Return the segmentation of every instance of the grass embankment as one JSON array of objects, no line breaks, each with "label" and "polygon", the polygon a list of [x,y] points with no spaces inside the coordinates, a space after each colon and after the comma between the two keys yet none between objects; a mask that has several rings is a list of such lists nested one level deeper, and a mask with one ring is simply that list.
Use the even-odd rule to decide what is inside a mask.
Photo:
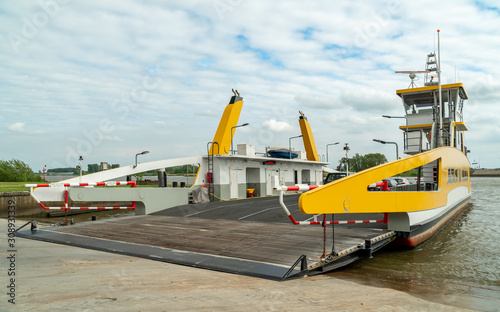
[{"label": "grass embankment", "polygon": [[25,191],[29,191],[29,187],[24,187],[25,184],[39,184],[43,182],[0,182],[0,192],[14,192]]},{"label": "grass embankment", "polygon": [[[0,192],[13,192],[28,191],[31,189],[27,187],[24,187],[25,184],[45,184],[50,182],[0,182]],[[157,187],[157,184],[145,185],[138,184],[137,187]],[[125,185],[123,186],[116,186],[119,187],[131,187],[126,185]],[[168,187],[172,187],[172,184],[169,184]],[[192,185],[188,185],[188,187],[190,186]]]}]

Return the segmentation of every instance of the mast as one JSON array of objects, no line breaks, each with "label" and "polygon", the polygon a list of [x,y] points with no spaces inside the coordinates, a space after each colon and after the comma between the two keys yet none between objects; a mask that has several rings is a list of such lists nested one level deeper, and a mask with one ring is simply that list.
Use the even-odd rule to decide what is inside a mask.
[{"label": "mast", "polygon": [[439,33],[440,35],[440,31],[438,28],[437,32],[438,42],[438,63],[437,70],[438,74],[439,104],[438,110],[439,114],[439,140],[438,142],[439,146],[443,146],[443,106],[442,99],[441,78],[440,57],[440,40]]}]

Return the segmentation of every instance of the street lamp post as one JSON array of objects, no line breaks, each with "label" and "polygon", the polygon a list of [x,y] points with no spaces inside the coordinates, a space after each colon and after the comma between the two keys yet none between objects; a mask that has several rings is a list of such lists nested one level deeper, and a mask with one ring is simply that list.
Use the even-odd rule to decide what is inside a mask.
[{"label": "street lamp post", "polygon": [[349,175],[349,164],[348,153],[350,149],[347,142],[346,144],[345,142],[345,145],[343,149],[344,150],[345,150],[346,155],[345,159],[346,163],[346,175]]},{"label": "street lamp post", "polygon": [[295,138],[299,138],[304,136],[303,135],[299,135],[299,136],[290,137],[289,140],[289,159],[291,159],[291,140]]},{"label": "street lamp post", "polygon": [[234,154],[233,145],[233,129],[234,129],[238,127],[242,127],[250,125],[248,124],[250,123],[245,123],[241,125],[233,126],[231,129],[231,146],[230,150],[231,154],[235,155]]},{"label": "street lamp post", "polygon": [[328,153],[328,146],[335,145],[339,144],[340,143],[339,142],[328,144],[326,146],[326,161],[329,162]]},{"label": "street lamp post", "polygon": [[81,156],[79,156],[79,162],[80,176],[79,181],[81,184],[82,176],[82,167],[83,157]]},{"label": "street lamp post", "polygon": [[394,116],[382,115],[382,117],[387,118],[395,118],[406,119],[405,123],[406,123],[405,140],[404,144],[404,148],[407,148],[408,140],[407,135],[408,137],[408,120],[406,116]]},{"label": "street lamp post", "polygon": [[137,162],[137,156],[140,155],[148,154],[150,152],[148,151],[144,151],[140,153],[137,153],[135,156],[135,166],[134,164],[133,168],[136,168],[138,163]]},{"label": "street lamp post", "polygon": [[373,141],[383,144],[395,144],[396,148],[396,159],[399,159],[398,148],[398,144],[395,142],[389,142],[381,140],[375,139],[373,139]]}]

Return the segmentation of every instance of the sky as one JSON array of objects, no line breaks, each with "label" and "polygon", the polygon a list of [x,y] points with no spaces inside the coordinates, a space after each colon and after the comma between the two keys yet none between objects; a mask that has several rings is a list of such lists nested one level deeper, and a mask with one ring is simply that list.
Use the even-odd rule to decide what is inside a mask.
[{"label": "sky", "polygon": [[[298,110],[303,111],[310,123],[319,153],[324,160],[327,144],[340,143],[327,148],[333,168],[344,155],[343,146],[348,143],[351,154],[384,153],[389,161],[396,159],[395,145],[375,143],[373,138],[398,143],[399,155],[403,157],[403,132],[398,128],[405,120],[382,118],[382,115],[404,116],[403,105],[394,90],[407,88],[410,82],[406,74],[395,74],[400,70],[424,70],[427,53],[437,50],[437,29],[440,29],[442,83],[463,82],[470,96],[464,107],[464,120],[467,127],[465,141],[473,167],[500,168],[500,61],[500,5],[494,0],[418,1],[250,1],[246,0],[140,1],[121,0],[99,1],[42,0],[38,1],[1,1],[0,7],[0,160],[20,159],[37,172],[43,168],[76,167],[79,155],[83,157],[83,165],[104,162],[123,166],[133,164],[137,153],[147,150],[149,154],[139,156],[139,161],[143,162],[207,154],[207,142],[212,141],[221,116],[235,88],[245,100],[239,121],[250,125],[236,129],[233,144],[253,144],[258,152],[264,152],[267,146],[288,146],[290,137],[300,135]],[[292,144],[295,149],[304,150],[301,139],[293,139]],[[423,87],[424,76],[416,84]]]}]

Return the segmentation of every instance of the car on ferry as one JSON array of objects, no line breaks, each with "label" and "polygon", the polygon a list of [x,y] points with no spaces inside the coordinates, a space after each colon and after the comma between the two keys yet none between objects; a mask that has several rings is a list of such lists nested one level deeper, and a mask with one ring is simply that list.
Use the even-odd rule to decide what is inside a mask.
[{"label": "car on ferry", "polygon": [[324,185],[331,182],[338,180],[347,176],[349,175],[345,172],[335,171],[328,173],[323,182]]},{"label": "car on ferry", "polygon": [[391,179],[395,180],[397,183],[397,185],[407,185],[411,184],[409,179],[408,178],[398,177],[392,177]]}]

